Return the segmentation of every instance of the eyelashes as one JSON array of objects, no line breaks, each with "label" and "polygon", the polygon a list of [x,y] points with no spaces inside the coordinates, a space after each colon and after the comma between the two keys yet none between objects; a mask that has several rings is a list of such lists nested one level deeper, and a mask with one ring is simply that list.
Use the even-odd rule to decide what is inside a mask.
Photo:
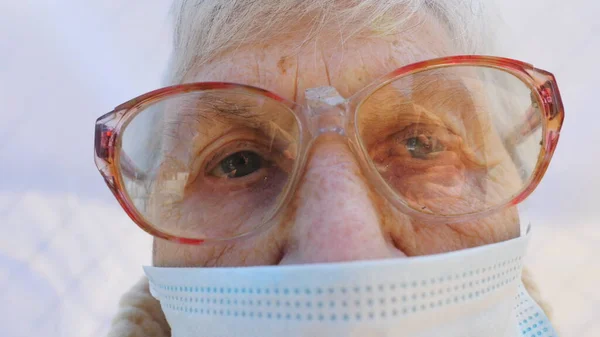
[{"label": "eyelashes", "polygon": [[278,171],[282,170],[278,165],[277,155],[272,153],[268,148],[259,143],[243,140],[229,142],[224,148],[216,152],[214,156],[206,163],[205,168],[196,174],[201,177],[204,182],[209,182],[215,185],[220,185],[230,187],[248,187],[251,185],[267,179]]},{"label": "eyelashes", "polygon": [[291,155],[289,150],[293,143],[288,142],[277,139],[276,135],[266,135],[262,130],[250,129],[235,129],[209,143],[209,145],[199,151],[194,158],[188,186],[195,181],[199,181],[213,185],[218,184],[233,187],[237,185],[246,187],[261,180],[267,179],[279,171],[286,174],[291,172],[296,158]]},{"label": "eyelashes", "polygon": [[[204,180],[219,180],[224,184],[244,184],[259,178],[263,178],[269,174],[268,170],[277,169],[287,173],[292,171],[295,159],[290,153],[290,146],[286,146],[286,142],[276,139],[271,135],[266,135],[260,130],[234,130],[216,140],[200,152],[194,164],[195,169],[191,173],[190,182],[200,178]],[[448,156],[439,156],[443,152],[456,154],[451,158],[462,158],[461,151],[462,138],[453,133],[444,126],[419,123],[410,125],[394,133],[378,143],[369,152],[376,165],[394,160],[396,167],[401,159],[406,161],[405,165],[424,167],[438,164],[442,161],[447,160]]]},{"label": "eyelashes", "polygon": [[[454,158],[463,162],[469,168],[486,169],[498,163],[486,149],[486,139],[482,136],[469,140],[440,124],[413,123],[373,144],[368,151],[372,159],[377,164],[392,160],[404,160],[409,164],[425,167],[429,165],[443,164],[442,159]],[[487,151],[484,155],[481,151]]]},{"label": "eyelashes", "polygon": [[376,144],[369,151],[372,159],[377,162],[381,162],[391,157],[406,157],[411,159],[426,160],[434,159],[438,153],[446,151],[455,151],[460,147],[461,139],[446,128],[435,125],[412,124],[399,131],[394,133]]},{"label": "eyelashes", "polygon": [[429,156],[434,154],[438,152],[444,151],[446,147],[438,138],[424,135],[425,134],[420,134],[420,135],[403,140],[402,142],[412,157],[415,158],[425,159]]}]

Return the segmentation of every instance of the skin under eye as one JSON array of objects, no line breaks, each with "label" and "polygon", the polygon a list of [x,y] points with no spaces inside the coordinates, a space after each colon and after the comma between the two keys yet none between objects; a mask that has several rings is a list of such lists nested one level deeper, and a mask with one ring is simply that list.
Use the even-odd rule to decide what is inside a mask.
[{"label": "skin under eye", "polygon": [[383,178],[392,188],[398,192],[411,207],[426,212],[445,214],[461,213],[467,211],[479,199],[481,182],[486,178],[486,169],[477,164],[470,159],[469,150],[463,138],[442,125],[417,123],[406,127],[375,144],[369,149],[369,153],[377,169]]},{"label": "skin under eye", "polygon": [[[263,217],[277,202],[288,181],[288,175],[293,166],[293,159],[285,156],[285,148],[273,146],[269,139],[256,132],[247,132],[243,130],[236,130],[214,140],[195,155],[190,176],[185,185],[178,193],[176,200],[165,203],[161,198],[164,193],[158,193],[155,202],[156,212],[170,228],[184,229],[197,235],[220,237],[232,237],[253,228],[261,223]],[[172,185],[165,178],[165,183],[161,184],[164,192]]]}]

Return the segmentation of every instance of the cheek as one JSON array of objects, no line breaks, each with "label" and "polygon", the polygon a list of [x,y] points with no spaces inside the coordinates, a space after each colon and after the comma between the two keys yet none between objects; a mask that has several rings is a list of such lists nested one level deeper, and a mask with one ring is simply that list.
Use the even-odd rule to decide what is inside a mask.
[{"label": "cheek", "polygon": [[456,224],[440,224],[434,227],[436,225],[423,225],[416,227],[420,229],[417,233],[417,236],[424,244],[419,254],[433,254],[469,248],[495,243],[512,239],[519,236],[520,226],[517,213],[516,208],[511,208],[488,217],[468,222]]},{"label": "cheek", "polygon": [[155,238],[153,248],[153,265],[159,267],[224,267],[270,265],[277,265],[282,257],[284,249],[285,229],[279,226],[273,226],[267,230],[252,236],[238,240],[234,240],[226,243],[222,242],[206,242],[200,245],[185,245]]},{"label": "cheek", "polygon": [[452,224],[439,223],[433,224],[420,221],[410,217],[398,211],[386,202],[379,198],[379,210],[385,232],[389,233],[396,247],[406,253],[407,256],[417,256],[443,253],[505,241],[518,237],[520,233],[520,226],[517,210],[513,207],[484,218],[462,223]]},{"label": "cheek", "polygon": [[282,174],[278,174],[266,183],[248,188],[233,190],[223,184],[208,184],[196,180],[181,193],[181,197],[174,200],[163,199],[160,195],[153,198],[152,208],[153,218],[168,232],[187,237],[228,238],[249,232],[261,225],[265,217],[277,202],[281,190],[280,186],[284,185],[288,178]]}]

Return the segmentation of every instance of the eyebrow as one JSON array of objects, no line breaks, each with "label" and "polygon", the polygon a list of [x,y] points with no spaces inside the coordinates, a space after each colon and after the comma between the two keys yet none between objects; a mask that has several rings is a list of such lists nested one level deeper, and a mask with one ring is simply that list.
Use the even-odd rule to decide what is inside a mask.
[{"label": "eyebrow", "polygon": [[[200,114],[201,116],[205,112],[207,117],[216,117],[228,119],[248,119],[257,117],[256,108],[259,106],[255,104],[243,104],[243,102],[235,102],[231,100],[220,97],[216,94],[207,93],[203,93],[201,97],[196,98],[191,104],[190,109],[180,108],[177,114],[180,117],[193,117]],[[191,110],[194,113],[186,113]]]},{"label": "eyebrow", "polygon": [[203,129],[214,127],[219,123],[238,123],[242,122],[246,124],[261,120],[257,112],[259,105],[233,101],[233,100],[224,98],[220,94],[207,92],[200,93],[190,93],[188,97],[176,105],[165,107],[165,126],[162,131],[169,136],[176,138],[180,137],[179,132],[180,127]]},{"label": "eyebrow", "polygon": [[[239,101],[234,101],[218,94],[208,92],[192,99],[183,106],[179,106],[168,122],[165,131],[170,132],[172,137],[178,138],[176,129],[182,124],[195,129],[197,133],[202,129],[209,129],[218,130],[222,128],[218,124],[237,126],[241,125],[259,130],[266,136],[270,138],[271,144],[296,144],[296,137],[278,123],[273,118],[275,114],[271,109],[277,106],[277,102],[272,101],[268,98],[251,96],[242,94]],[[235,95],[235,91],[230,94]]]},{"label": "eyebrow", "polygon": [[[404,116],[408,117],[417,114],[420,120],[432,123],[439,123],[452,128],[454,132],[459,133],[465,132],[458,126],[464,126],[464,122],[457,126],[454,118],[458,118],[462,121],[472,118],[478,118],[477,110],[472,91],[467,88],[461,80],[452,76],[428,76],[420,78],[413,79],[411,85],[400,88],[396,87],[391,82],[389,89],[370,97],[378,100],[368,105],[373,107],[375,102],[381,113],[371,114],[376,121],[385,122]],[[460,105],[461,109],[451,109],[452,114],[440,114],[432,111],[431,105],[435,107],[453,106]],[[465,115],[471,113],[471,117]]]}]

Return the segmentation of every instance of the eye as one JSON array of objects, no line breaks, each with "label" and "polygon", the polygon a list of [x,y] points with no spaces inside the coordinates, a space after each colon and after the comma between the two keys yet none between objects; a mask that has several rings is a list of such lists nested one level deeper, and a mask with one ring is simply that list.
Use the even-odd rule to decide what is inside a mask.
[{"label": "eye", "polygon": [[434,153],[444,151],[446,147],[435,137],[429,136],[422,134],[414,137],[407,138],[404,142],[406,149],[410,154],[413,158],[426,159],[430,155]]},{"label": "eye", "polygon": [[228,156],[219,162],[215,168],[209,174],[219,177],[238,178],[246,176],[258,171],[266,166],[266,162],[261,156],[254,152],[250,151],[239,151]]}]

